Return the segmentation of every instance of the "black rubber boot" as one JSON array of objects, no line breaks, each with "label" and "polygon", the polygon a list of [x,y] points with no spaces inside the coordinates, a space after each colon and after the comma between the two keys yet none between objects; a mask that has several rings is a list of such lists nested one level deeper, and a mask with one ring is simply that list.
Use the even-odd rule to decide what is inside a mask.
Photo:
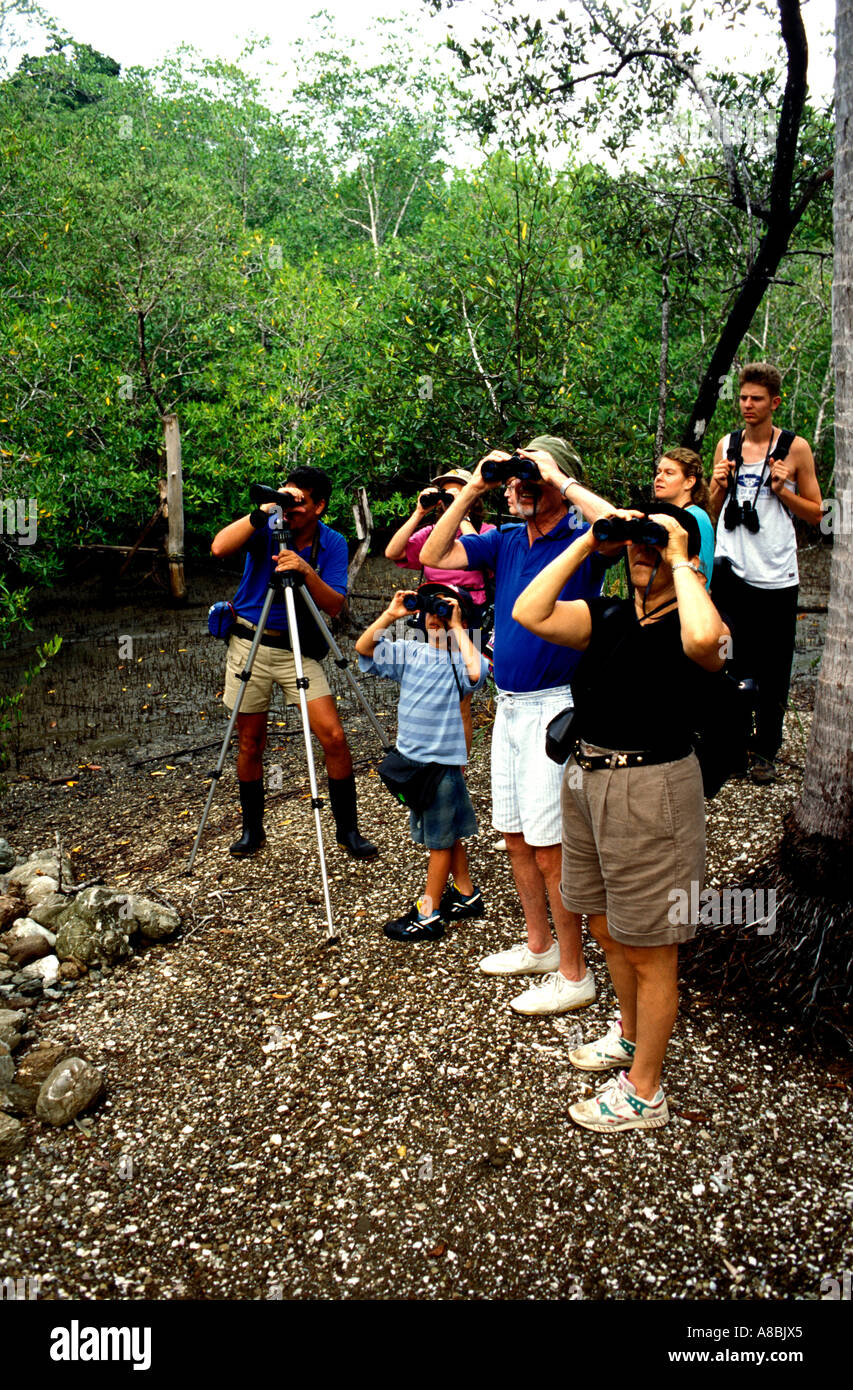
[{"label": "black rubber boot", "polygon": [[243,827],[241,838],[230,846],[230,854],[239,857],[251,856],[264,844],[266,837],[263,828],[264,798],[264,786],[263,779],[251,782],[239,782]]},{"label": "black rubber boot", "polygon": [[373,859],[378,853],[376,846],[361,836],[357,828],[357,813],[355,776],[351,773],[349,777],[338,779],[328,778],[329,799],[336,826],[337,843],[346,850],[353,858],[360,860]]}]

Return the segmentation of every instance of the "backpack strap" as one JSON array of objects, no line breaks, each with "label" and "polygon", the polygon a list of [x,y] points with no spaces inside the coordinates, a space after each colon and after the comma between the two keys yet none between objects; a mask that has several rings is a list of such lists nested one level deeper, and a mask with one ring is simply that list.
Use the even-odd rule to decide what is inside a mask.
[{"label": "backpack strap", "polygon": [[743,428],[731,432],[728,437],[726,452],[727,459],[733,462],[734,466],[729,473],[726,490],[726,505],[730,499],[735,499],[737,492],[737,477],[743,462],[742,452]]},{"label": "backpack strap", "polygon": [[791,446],[796,436],[794,432],[790,430],[782,430],[773,450],[771,456],[775,461],[780,461],[787,457]]},{"label": "backpack strap", "polygon": [[[768,446],[768,453],[762,471],[758,492],[763,484],[770,490],[772,481],[768,470],[768,477],[764,479],[764,474],[771,460],[780,461],[787,457],[791,446],[795,438],[794,432],[790,430],[781,430],[774,446]],[[783,505],[778,497],[779,505]]]},{"label": "backpack strap", "polygon": [[739,429],[731,432],[728,437],[726,452],[726,458],[736,463],[735,473],[742,462],[742,453],[743,429]]}]

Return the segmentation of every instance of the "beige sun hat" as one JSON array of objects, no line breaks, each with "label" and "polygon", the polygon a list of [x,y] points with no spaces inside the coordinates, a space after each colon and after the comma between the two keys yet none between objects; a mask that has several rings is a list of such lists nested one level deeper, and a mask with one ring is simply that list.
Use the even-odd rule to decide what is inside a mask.
[{"label": "beige sun hat", "polygon": [[462,468],[458,468],[447,472],[440,475],[431,480],[431,486],[437,486],[449,482],[459,482],[464,485],[468,483],[472,480],[472,473]]}]

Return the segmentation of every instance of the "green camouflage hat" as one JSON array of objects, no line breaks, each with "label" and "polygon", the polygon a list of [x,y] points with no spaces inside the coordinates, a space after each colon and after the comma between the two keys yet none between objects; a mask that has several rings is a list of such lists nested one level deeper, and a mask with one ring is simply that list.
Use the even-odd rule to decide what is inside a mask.
[{"label": "green camouflage hat", "polygon": [[551,455],[562,471],[569,475],[582,470],[582,463],[580,457],[574,447],[564,439],[560,437],[544,435],[536,437],[523,447],[529,451],[538,449],[546,451]]}]

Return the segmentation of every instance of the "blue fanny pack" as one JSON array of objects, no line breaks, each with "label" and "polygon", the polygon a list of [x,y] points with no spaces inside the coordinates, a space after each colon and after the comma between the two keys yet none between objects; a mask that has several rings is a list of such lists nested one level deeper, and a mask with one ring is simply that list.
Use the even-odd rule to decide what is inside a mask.
[{"label": "blue fanny pack", "polygon": [[208,612],[208,629],[210,634],[219,639],[227,641],[238,618],[236,611],[232,603],[227,601],[218,601],[212,604]]}]

